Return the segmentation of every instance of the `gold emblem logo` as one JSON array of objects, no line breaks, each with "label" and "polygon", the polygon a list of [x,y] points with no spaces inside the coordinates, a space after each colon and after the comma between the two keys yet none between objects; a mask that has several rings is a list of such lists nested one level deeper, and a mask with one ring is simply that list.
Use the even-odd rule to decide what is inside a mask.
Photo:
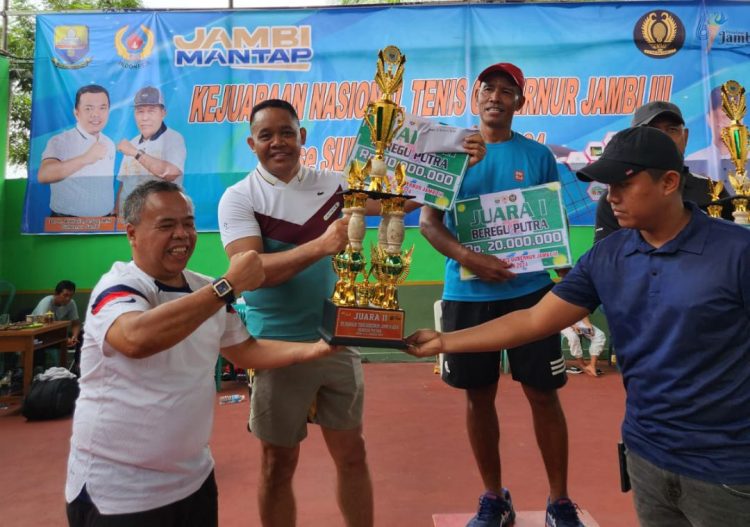
[{"label": "gold emblem logo", "polygon": [[140,25],[140,27],[128,32],[129,25],[125,25],[115,33],[115,46],[117,54],[127,62],[133,63],[141,61],[147,58],[152,53],[155,39],[152,31],[146,25]]},{"label": "gold emblem logo", "polygon": [[682,47],[685,37],[685,27],[677,16],[666,10],[648,12],[637,21],[634,30],[634,40],[636,45],[644,54],[653,58],[666,58],[672,56]]}]

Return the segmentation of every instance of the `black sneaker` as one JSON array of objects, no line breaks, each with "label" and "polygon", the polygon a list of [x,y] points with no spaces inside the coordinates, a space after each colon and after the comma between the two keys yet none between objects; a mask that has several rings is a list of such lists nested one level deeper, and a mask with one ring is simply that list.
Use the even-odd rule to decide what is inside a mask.
[{"label": "black sneaker", "polygon": [[567,498],[561,498],[552,503],[548,500],[546,512],[546,516],[545,527],[585,527],[578,517],[578,506]]},{"label": "black sneaker", "polygon": [[503,487],[501,496],[491,492],[487,492],[479,497],[479,508],[477,513],[469,522],[466,527],[508,527],[513,525],[515,520],[515,513],[509,491]]},{"label": "black sneaker", "polygon": [[566,372],[568,373],[577,375],[583,373],[583,369],[579,367],[575,366],[570,366],[566,368]]}]

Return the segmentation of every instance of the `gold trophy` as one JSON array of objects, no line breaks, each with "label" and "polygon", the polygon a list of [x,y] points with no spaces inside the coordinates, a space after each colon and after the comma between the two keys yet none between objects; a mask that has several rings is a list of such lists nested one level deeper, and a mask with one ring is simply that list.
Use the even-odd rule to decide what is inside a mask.
[{"label": "gold trophy", "polygon": [[734,208],[733,214],[736,223],[746,225],[750,223],[747,207],[750,196],[750,184],[745,167],[748,153],[748,128],[741,123],[746,113],[746,103],[745,90],[738,82],[731,80],[721,86],[722,98],[722,109],[731,121],[729,126],[725,127],[721,130],[721,137],[730,154],[731,159],[735,166],[735,171],[728,174],[729,180],[735,192],[735,196],[731,201]]},{"label": "gold trophy", "polygon": [[722,214],[723,206],[720,201],[720,195],[724,187],[723,182],[719,181],[715,181],[708,178],[708,182],[710,199],[710,203],[707,207],[707,210],[710,217],[717,218],[721,218]]},{"label": "gold trophy", "polygon": [[[348,234],[349,242],[346,249],[333,257],[333,267],[338,277],[332,297],[324,302],[323,321],[319,331],[326,341],[334,344],[379,347],[403,348],[405,313],[399,308],[397,286],[405,280],[410,266],[413,249],[403,252],[405,203],[411,196],[405,195],[406,174],[404,165],[396,164],[393,182],[388,175],[384,154],[404,121],[404,111],[394,100],[394,95],[402,85],[405,57],[396,46],[388,46],[379,52],[375,79],[381,91],[380,99],[368,105],[365,120],[375,152],[363,167],[355,160],[349,165],[347,176],[349,189],[344,193],[344,215],[349,215]],[[378,199],[381,204],[381,221],[378,228],[378,243],[370,248],[370,269],[365,273],[366,259],[362,251],[366,226],[364,216],[367,199]]]}]

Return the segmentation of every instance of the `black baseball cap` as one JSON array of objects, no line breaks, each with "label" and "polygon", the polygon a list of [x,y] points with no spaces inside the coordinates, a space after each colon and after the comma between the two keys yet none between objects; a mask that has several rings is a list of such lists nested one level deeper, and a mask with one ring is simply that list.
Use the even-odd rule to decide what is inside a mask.
[{"label": "black baseball cap", "polygon": [[631,122],[631,126],[647,126],[656,118],[663,115],[668,116],[683,125],[686,123],[678,106],[670,102],[664,101],[653,101],[641,106],[636,109]]},{"label": "black baseball cap", "polygon": [[656,128],[640,126],[626,129],[615,134],[607,144],[600,158],[577,172],[578,179],[585,181],[595,181],[607,184],[620,182],[646,169],[674,170],[681,172],[684,162],[683,157],[675,143],[667,134]]}]

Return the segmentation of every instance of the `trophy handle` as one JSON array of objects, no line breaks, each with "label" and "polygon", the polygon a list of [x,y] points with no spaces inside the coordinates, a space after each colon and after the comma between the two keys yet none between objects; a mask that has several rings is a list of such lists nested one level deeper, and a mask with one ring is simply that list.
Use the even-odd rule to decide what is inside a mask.
[{"label": "trophy handle", "polygon": [[395,136],[398,131],[403,125],[405,121],[405,113],[401,106],[397,107],[396,116],[394,127],[392,132],[391,137]]},{"label": "trophy handle", "polygon": [[364,177],[363,168],[357,160],[352,160],[349,166],[346,175],[348,184],[350,190],[363,190]]},{"label": "trophy handle", "polygon": [[370,139],[373,143],[376,137],[377,137],[375,125],[375,104],[371,101],[367,106],[364,117],[364,121],[366,124],[370,132]]}]

